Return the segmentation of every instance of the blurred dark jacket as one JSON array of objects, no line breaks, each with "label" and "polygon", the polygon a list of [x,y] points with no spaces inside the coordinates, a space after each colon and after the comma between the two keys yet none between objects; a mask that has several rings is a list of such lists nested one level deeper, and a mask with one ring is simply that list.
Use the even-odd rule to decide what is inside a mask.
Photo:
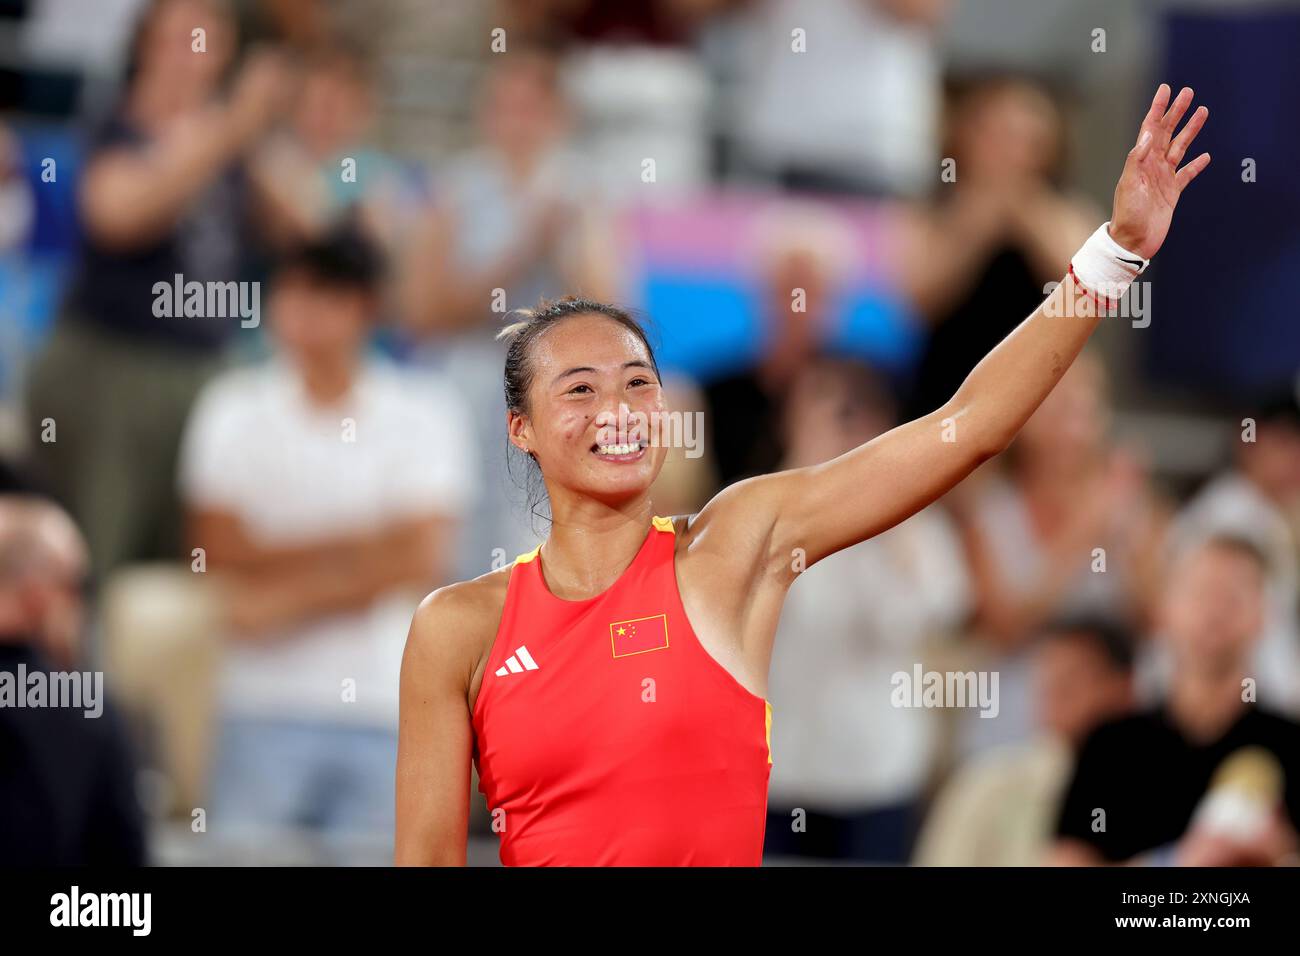
[{"label": "blurred dark jacket", "polygon": [[[62,707],[20,708],[0,705],[0,866],[101,865],[139,866],[146,862],[143,817],[135,790],[135,765],[123,724],[107,701],[100,716],[90,719],[81,710]],[[32,643],[0,642],[0,670],[17,676],[20,663],[31,671],[51,672],[52,666]]]}]

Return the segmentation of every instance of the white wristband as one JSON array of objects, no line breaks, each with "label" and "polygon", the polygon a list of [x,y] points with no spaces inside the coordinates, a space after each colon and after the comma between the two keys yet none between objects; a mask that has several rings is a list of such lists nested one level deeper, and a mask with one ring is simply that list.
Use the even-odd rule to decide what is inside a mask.
[{"label": "white wristband", "polygon": [[1132,281],[1146,269],[1150,261],[1124,248],[1111,237],[1108,230],[1109,221],[1100,226],[1086,241],[1072,259],[1071,271],[1077,281],[1084,289],[1115,303],[1122,297]]}]

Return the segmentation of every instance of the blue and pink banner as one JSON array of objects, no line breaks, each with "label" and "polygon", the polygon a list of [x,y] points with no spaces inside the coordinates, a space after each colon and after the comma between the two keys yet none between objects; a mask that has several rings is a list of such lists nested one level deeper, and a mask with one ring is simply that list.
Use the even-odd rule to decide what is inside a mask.
[{"label": "blue and pink banner", "polygon": [[916,358],[924,334],[890,273],[890,224],[895,211],[890,206],[858,200],[799,200],[759,193],[719,192],[626,208],[619,217],[621,248],[631,256],[633,304],[647,313],[662,366],[706,381],[750,363],[761,353],[774,308],[789,302],[789,290],[774,290],[769,270],[775,258],[811,246],[831,261],[828,265],[835,277],[824,343],[835,351],[860,356],[889,371],[904,372]]}]

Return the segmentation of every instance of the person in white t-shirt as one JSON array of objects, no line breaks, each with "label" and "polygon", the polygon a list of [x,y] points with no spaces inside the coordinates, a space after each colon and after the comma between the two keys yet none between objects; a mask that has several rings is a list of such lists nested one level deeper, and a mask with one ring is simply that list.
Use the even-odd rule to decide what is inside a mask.
[{"label": "person in white t-shirt", "polygon": [[343,226],[292,253],[277,271],[269,302],[270,324],[278,352],[268,363],[219,376],[202,393],[187,425],[180,466],[181,493],[187,505],[191,543],[223,586],[231,633],[220,685],[221,729],[213,774],[210,828],[277,827],[392,839],[400,661],[411,611],[422,595],[446,579],[457,521],[469,507],[476,478],[465,410],[454,393],[437,379],[407,380],[405,373],[365,356],[383,270],[379,254],[353,227]]},{"label": "person in white t-shirt", "polygon": [[760,0],[745,7],[740,24],[739,75],[735,77],[734,132],[739,146],[757,173],[771,175],[790,188],[918,198],[929,191],[939,159],[939,123],[941,108],[941,60],[935,36],[948,11],[949,0]]}]

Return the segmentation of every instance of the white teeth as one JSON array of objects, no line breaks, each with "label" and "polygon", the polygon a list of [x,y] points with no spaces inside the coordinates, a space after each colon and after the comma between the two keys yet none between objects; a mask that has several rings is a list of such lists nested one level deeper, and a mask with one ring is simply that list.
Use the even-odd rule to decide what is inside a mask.
[{"label": "white teeth", "polygon": [[640,450],[641,446],[639,442],[626,443],[603,445],[597,445],[597,453],[604,455],[611,455],[615,456],[628,455]]}]

